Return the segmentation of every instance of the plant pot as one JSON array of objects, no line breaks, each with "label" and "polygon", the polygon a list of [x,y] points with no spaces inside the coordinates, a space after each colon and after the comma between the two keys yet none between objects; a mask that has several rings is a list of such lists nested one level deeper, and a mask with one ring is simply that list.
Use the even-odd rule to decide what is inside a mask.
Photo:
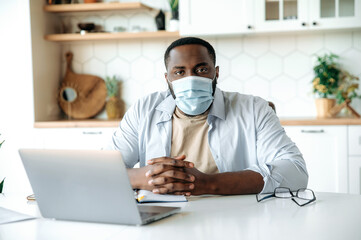
[{"label": "plant pot", "polygon": [[173,31],[178,31],[179,29],[179,20],[177,19],[171,19],[169,23],[169,27],[168,31],[175,32]]},{"label": "plant pot", "polygon": [[336,101],[335,99],[321,98],[317,98],[319,99],[315,99],[316,108],[317,112],[317,118],[328,118],[333,117],[328,114],[328,113],[331,108],[335,106]]},{"label": "plant pot", "polygon": [[122,117],[124,110],[124,105],[120,99],[116,97],[110,97],[106,104],[106,111],[108,119],[119,119]]}]

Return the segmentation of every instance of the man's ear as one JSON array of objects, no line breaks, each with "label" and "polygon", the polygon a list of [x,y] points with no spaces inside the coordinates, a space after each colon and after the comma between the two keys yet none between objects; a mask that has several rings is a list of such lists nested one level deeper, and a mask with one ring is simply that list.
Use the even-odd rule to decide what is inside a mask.
[{"label": "man's ear", "polygon": [[217,66],[215,70],[216,70],[216,77],[218,81],[219,75],[219,66]]},{"label": "man's ear", "polygon": [[165,72],[164,75],[166,81],[168,84],[167,72]]}]

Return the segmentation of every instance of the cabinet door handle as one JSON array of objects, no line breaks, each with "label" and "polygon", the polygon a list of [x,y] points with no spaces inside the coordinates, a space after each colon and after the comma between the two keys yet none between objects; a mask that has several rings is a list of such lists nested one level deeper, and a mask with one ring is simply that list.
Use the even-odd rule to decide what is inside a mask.
[{"label": "cabinet door handle", "polygon": [[301,130],[302,133],[322,133],[326,132],[322,129],[320,130]]},{"label": "cabinet door handle", "polygon": [[90,132],[84,131],[83,130],[83,134],[86,135],[100,135],[103,133],[100,131],[96,132],[88,131]]},{"label": "cabinet door handle", "polygon": [[248,29],[252,29],[253,27],[250,25],[247,26]]},{"label": "cabinet door handle", "polygon": [[307,25],[306,22],[301,22],[303,23],[300,25],[305,26]]},{"label": "cabinet door handle", "polygon": [[318,25],[318,23],[314,21],[312,24],[314,26]]}]

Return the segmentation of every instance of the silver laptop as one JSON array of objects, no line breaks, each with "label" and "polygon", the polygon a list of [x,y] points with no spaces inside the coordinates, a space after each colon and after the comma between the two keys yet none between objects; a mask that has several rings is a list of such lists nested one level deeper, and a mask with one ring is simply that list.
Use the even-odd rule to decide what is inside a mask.
[{"label": "silver laptop", "polygon": [[120,152],[116,151],[78,150],[60,150],[20,149],[19,152],[38,204],[39,209],[43,217],[56,219],[81,221],[136,225],[140,225],[152,222],[168,216],[177,212],[181,208],[171,207],[147,206],[137,204],[128,177]]}]

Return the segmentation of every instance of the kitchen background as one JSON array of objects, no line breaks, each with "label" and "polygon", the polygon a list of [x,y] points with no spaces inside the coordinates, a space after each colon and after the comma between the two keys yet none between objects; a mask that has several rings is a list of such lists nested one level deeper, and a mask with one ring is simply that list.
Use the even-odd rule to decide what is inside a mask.
[{"label": "kitchen background", "polygon": [[[104,30],[110,30],[119,25],[131,30],[134,26],[140,26],[150,31],[156,31],[154,17],[159,11],[153,10],[146,10],[93,13],[61,14],[60,21],[50,13],[44,13],[42,9],[43,1],[35,0],[30,3],[26,0],[15,0],[0,2],[0,20],[1,28],[6,35],[0,38],[0,51],[3,56],[0,60],[1,73],[0,86],[0,140],[6,140],[0,151],[0,181],[6,176],[5,191],[23,191],[29,193],[30,186],[17,153],[18,149],[23,147],[40,148],[76,148],[99,146],[101,141],[116,127],[80,128],[34,128],[34,122],[59,118],[60,110],[57,106],[56,96],[59,84],[65,73],[65,53],[70,50],[74,53],[73,68],[76,73],[94,74],[102,78],[115,75],[123,82],[121,97],[129,108],[138,98],[155,91],[163,90],[167,88],[164,78],[163,54],[167,46],[177,38],[138,39],[55,43],[44,40],[44,34],[55,32],[54,26],[61,28],[61,21],[69,32],[78,31],[76,24],[80,22],[92,22],[102,26]],[[279,118],[315,118],[316,114],[314,99],[311,89],[314,76],[312,69],[315,63],[315,56],[331,52],[339,55],[341,66],[352,74],[361,77],[361,28],[345,29],[340,28],[336,30],[315,31],[281,31],[269,33],[205,37],[216,49],[217,63],[220,67],[219,87],[224,90],[257,95],[275,103]],[[335,185],[325,185],[324,189],[340,190],[339,185],[346,186],[342,191],[348,192],[348,174],[353,167],[357,171],[361,167],[352,163],[361,163],[360,152],[350,151],[352,144],[348,144],[350,133],[360,132],[360,127],[332,126],[322,128],[327,135],[308,138],[303,141],[315,147],[305,152],[318,161],[315,168],[325,170],[324,166],[329,166],[330,171],[319,174],[327,182],[339,177],[343,180],[335,180]],[[352,106],[361,114],[361,100],[353,100]],[[104,111],[95,118],[107,119]],[[160,6],[164,7],[164,1],[152,1]],[[351,177],[360,182],[361,176],[360,171],[357,176]],[[98,137],[92,133],[108,133]],[[309,167],[314,163],[309,160]]]},{"label": "kitchen background", "polygon": [[[326,33],[320,33],[276,34],[260,36],[230,37],[205,38],[214,46],[217,56],[217,64],[220,68],[219,82],[218,87],[226,91],[235,91],[246,94],[256,95],[275,103],[279,117],[304,117],[317,116],[311,82],[314,77],[313,68],[316,59],[314,55],[320,55],[331,52],[339,55],[342,67],[357,76],[361,77],[361,30],[349,30]],[[88,73],[102,77],[116,75],[124,82],[122,96],[128,107],[141,97],[154,91],[165,90],[167,86],[164,77],[165,70],[163,56],[166,48],[174,39],[167,40],[128,40],[75,44],[64,44],[63,49],[63,57],[70,49],[74,54],[73,69],[78,73]],[[361,112],[361,102],[355,100],[352,105]],[[98,22],[111,25],[111,21],[104,20]],[[144,21],[152,24],[152,17]],[[63,66],[65,74],[65,58],[63,58]],[[145,19],[147,15],[136,15]],[[104,113],[98,118],[106,118]],[[124,16],[116,16],[124,20]]]}]

